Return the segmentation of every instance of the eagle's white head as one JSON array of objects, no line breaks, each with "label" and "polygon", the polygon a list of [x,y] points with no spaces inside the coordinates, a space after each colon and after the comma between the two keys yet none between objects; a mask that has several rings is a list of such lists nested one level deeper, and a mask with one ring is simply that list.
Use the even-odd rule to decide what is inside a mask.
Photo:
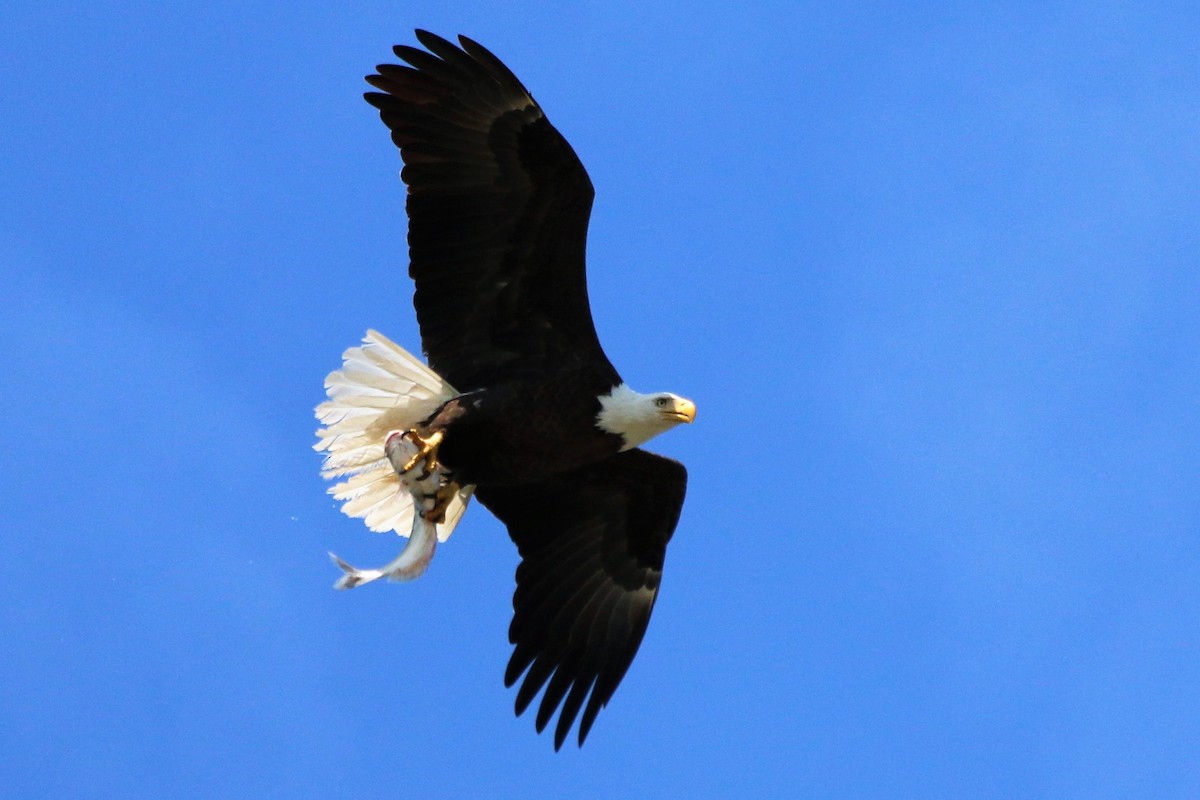
[{"label": "eagle's white head", "polygon": [[690,423],[695,419],[696,407],[692,401],[671,393],[640,394],[622,383],[606,395],[599,397],[601,409],[596,418],[596,425],[603,431],[621,436],[624,442],[622,450],[627,450],[637,446],[681,423]]}]

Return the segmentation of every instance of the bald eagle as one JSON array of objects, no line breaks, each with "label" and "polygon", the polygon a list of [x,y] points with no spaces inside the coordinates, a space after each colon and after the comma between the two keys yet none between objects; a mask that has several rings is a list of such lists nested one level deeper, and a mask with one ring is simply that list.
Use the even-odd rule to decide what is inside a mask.
[{"label": "bald eagle", "polygon": [[317,408],[324,477],[342,479],[330,490],[348,516],[361,517],[371,529],[411,536],[401,557],[379,570],[360,570],[334,557],[344,573],[336,586],[347,589],[382,577],[401,580],[418,576],[430,562],[435,544],[448,538],[473,495],[505,525],[520,554],[509,637],[514,649],[504,677],[509,688],[523,678],[514,703],[519,716],[544,689],[535,721],[540,733],[558,710],[554,746],[559,749],[580,712],[579,746],[623,678],[644,636],[659,588],[666,547],[679,519],[687,482],[683,465],[637,447],[659,433],[694,419],[694,403],[670,392],[638,393],[625,384],[603,351],[592,323],[585,277],[585,240],[594,189],[579,159],[517,78],[489,50],[462,36],[457,45],[425,31],[415,32],[424,49],[400,45],[393,51],[406,65],[383,64],[365,80],[379,91],[366,93],[399,148],[407,191],[409,274],[415,283],[414,303],[427,365],[375,331],[343,354],[343,367],[326,378],[327,400]]}]

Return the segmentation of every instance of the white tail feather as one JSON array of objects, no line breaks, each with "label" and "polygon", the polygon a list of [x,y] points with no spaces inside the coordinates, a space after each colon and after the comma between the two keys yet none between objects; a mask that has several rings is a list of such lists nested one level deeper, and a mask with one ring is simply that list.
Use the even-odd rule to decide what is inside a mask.
[{"label": "white tail feather", "polygon": [[[408,430],[434,412],[439,406],[458,392],[413,355],[375,330],[369,330],[361,346],[349,348],[343,354],[343,368],[329,374],[324,384],[329,399],[317,406],[315,414],[324,427],[317,431],[318,442],[313,449],[326,454],[321,473],[326,479],[347,478],[328,489],[335,499],[343,501],[342,510],[347,516],[362,518],[370,530],[409,536],[414,527],[413,500],[386,456],[384,445],[389,433]],[[471,495],[471,487],[465,487],[451,500],[443,522],[436,525],[436,541],[445,541],[461,518]]]}]

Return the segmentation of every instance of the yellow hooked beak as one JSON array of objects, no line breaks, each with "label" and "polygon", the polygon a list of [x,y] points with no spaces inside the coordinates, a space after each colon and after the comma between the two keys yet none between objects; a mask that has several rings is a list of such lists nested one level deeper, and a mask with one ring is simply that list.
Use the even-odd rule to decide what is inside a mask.
[{"label": "yellow hooked beak", "polygon": [[691,423],[695,420],[696,407],[693,402],[684,398],[676,398],[672,408],[664,409],[664,414],[671,419],[677,422]]}]

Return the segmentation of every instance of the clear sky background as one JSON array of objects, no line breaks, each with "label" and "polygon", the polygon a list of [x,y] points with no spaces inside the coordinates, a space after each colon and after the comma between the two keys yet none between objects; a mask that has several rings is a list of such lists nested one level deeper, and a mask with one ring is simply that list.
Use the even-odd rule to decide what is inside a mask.
[{"label": "clear sky background", "polygon": [[[583,3],[359,2],[349,11],[327,3],[8,3],[0,7],[0,347],[4,360],[0,622],[0,793],[7,797],[1194,798],[1200,794],[1200,9],[1196,3]],[[325,493],[312,436],[323,377],[370,326],[416,349],[398,160],[361,80],[418,26],[474,36],[513,67],[582,157],[598,190],[589,248],[592,306],[605,347],[630,384],[694,397],[699,419],[651,446],[688,464],[692,481],[651,628],[636,662],[583,748],[556,753],[502,686],[516,554],[499,523],[475,506],[420,582],[335,593],[327,549],[368,567],[389,560],[400,544],[342,516]]]}]

